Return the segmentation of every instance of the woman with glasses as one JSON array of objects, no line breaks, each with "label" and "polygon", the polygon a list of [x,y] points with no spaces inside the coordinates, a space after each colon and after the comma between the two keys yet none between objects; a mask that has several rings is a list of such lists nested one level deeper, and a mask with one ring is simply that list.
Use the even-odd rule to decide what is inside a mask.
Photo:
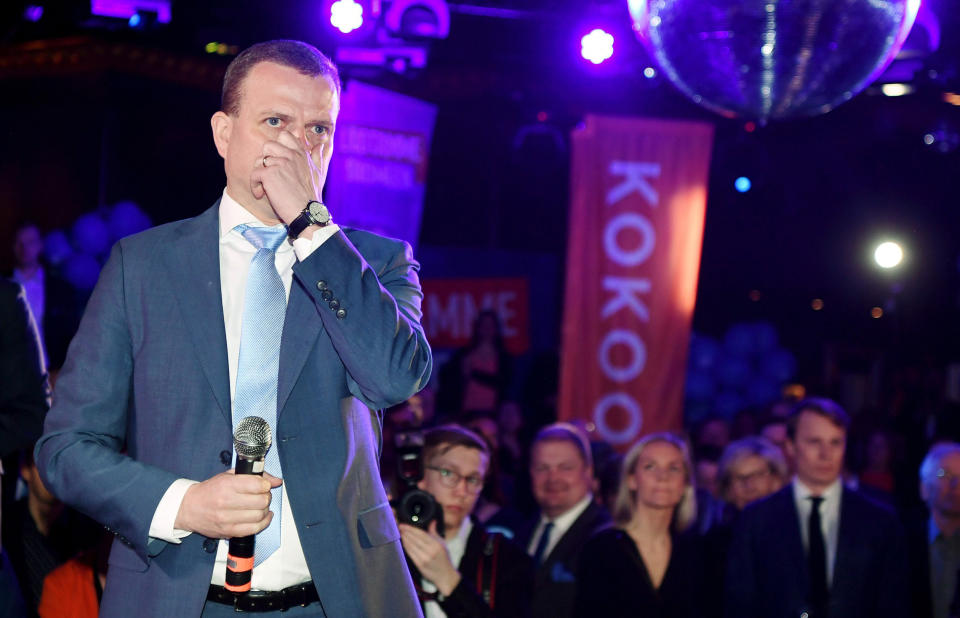
[{"label": "woman with glasses", "polygon": [[437,521],[430,522],[426,530],[403,523],[399,524],[401,539],[426,618],[521,617],[527,615],[533,572],[532,563],[524,551],[499,534],[488,533],[471,516],[484,483],[490,460],[489,450],[483,439],[468,429],[457,425],[445,425],[425,432],[422,455],[424,474],[417,487],[433,496],[442,509],[442,536],[438,531]]},{"label": "woman with glasses", "polygon": [[751,436],[731,443],[725,448],[720,460],[718,474],[718,485],[720,497],[726,504],[722,515],[705,534],[703,541],[706,593],[705,597],[711,600],[706,606],[705,616],[722,616],[727,555],[733,534],[733,525],[740,512],[749,504],[777,492],[789,479],[788,469],[782,450],[768,439],[758,436]]},{"label": "woman with glasses", "polygon": [[583,548],[578,571],[578,588],[575,615],[581,617],[687,618],[699,617],[700,577],[695,539],[685,532],[695,520],[696,510],[691,461],[687,444],[673,433],[656,433],[641,439],[628,453],[623,462],[622,475],[613,511],[615,525],[594,535]]}]

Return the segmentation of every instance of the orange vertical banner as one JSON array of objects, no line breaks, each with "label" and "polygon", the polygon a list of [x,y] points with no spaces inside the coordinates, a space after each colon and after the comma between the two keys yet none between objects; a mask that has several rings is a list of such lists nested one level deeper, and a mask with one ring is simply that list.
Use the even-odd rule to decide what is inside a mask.
[{"label": "orange vertical banner", "polygon": [[714,128],[704,123],[590,116],[572,136],[571,207],[564,308],[558,417],[563,420],[583,419],[593,423],[602,437],[622,451],[640,436],[656,431],[682,428],[683,389],[691,323],[694,307],[705,217],[708,173]]}]

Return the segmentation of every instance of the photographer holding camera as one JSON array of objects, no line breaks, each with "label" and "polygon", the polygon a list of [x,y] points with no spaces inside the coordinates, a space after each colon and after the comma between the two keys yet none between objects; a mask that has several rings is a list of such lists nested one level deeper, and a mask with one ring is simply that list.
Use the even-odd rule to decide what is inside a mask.
[{"label": "photographer holding camera", "polygon": [[[420,457],[423,464],[422,476],[400,501],[401,505],[397,510],[402,543],[426,618],[520,617],[528,615],[533,566],[525,552],[501,535],[487,532],[470,517],[483,486],[490,459],[489,449],[483,439],[467,429],[457,425],[446,425],[427,431],[423,437],[423,447]],[[402,505],[421,502],[424,494],[428,494],[440,508],[406,508]]]}]

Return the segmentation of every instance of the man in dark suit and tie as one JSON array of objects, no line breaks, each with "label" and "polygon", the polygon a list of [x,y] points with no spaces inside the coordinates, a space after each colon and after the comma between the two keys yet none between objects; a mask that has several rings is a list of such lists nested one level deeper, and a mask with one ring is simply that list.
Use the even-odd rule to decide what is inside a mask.
[{"label": "man in dark suit and tie", "polygon": [[[338,228],[320,199],[332,150],[341,90],[337,67],[314,47],[298,41],[270,41],[249,48],[235,58],[226,71],[221,108],[211,119],[213,138],[226,170],[226,189],[213,206],[195,218],[161,226],[119,241],[103,269],[58,382],[56,399],[35,454],[44,480],[54,493],[115,532],[100,616],[234,616],[234,609],[280,616],[417,616],[421,614],[399,542],[399,533],[378,474],[382,408],[404,401],[425,384],[431,372],[431,355],[420,324],[422,295],[409,244],[364,232]],[[233,428],[244,415],[262,416],[272,427],[264,477],[232,474]],[[224,589],[227,538],[257,534],[251,592],[237,595]]]},{"label": "man in dark suit and tie", "polygon": [[798,403],[788,420],[788,451],[795,463],[796,475],[792,483],[770,497],[746,507],[738,521],[729,553],[726,586],[726,615],[732,618],[901,618],[908,615],[904,537],[892,511],[843,486],[841,477],[849,418],[840,406],[830,399],[811,398]]},{"label": "man in dark suit and tie", "polygon": [[580,553],[585,542],[595,531],[611,522],[608,510],[593,500],[592,489],[594,483],[592,457],[588,439],[579,428],[568,423],[555,423],[540,430],[534,439],[531,448],[530,472],[534,497],[540,509],[540,516],[517,534],[518,543],[533,557],[536,567],[531,612],[533,618],[561,618],[572,615],[576,588],[576,569]]}]

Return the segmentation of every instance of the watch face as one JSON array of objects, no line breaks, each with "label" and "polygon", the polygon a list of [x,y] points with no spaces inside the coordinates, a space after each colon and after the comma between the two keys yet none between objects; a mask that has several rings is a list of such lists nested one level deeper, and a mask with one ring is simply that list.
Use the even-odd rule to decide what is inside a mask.
[{"label": "watch face", "polygon": [[327,208],[323,203],[316,201],[311,201],[308,205],[310,217],[318,224],[323,225],[327,224],[330,220],[330,214]]}]

